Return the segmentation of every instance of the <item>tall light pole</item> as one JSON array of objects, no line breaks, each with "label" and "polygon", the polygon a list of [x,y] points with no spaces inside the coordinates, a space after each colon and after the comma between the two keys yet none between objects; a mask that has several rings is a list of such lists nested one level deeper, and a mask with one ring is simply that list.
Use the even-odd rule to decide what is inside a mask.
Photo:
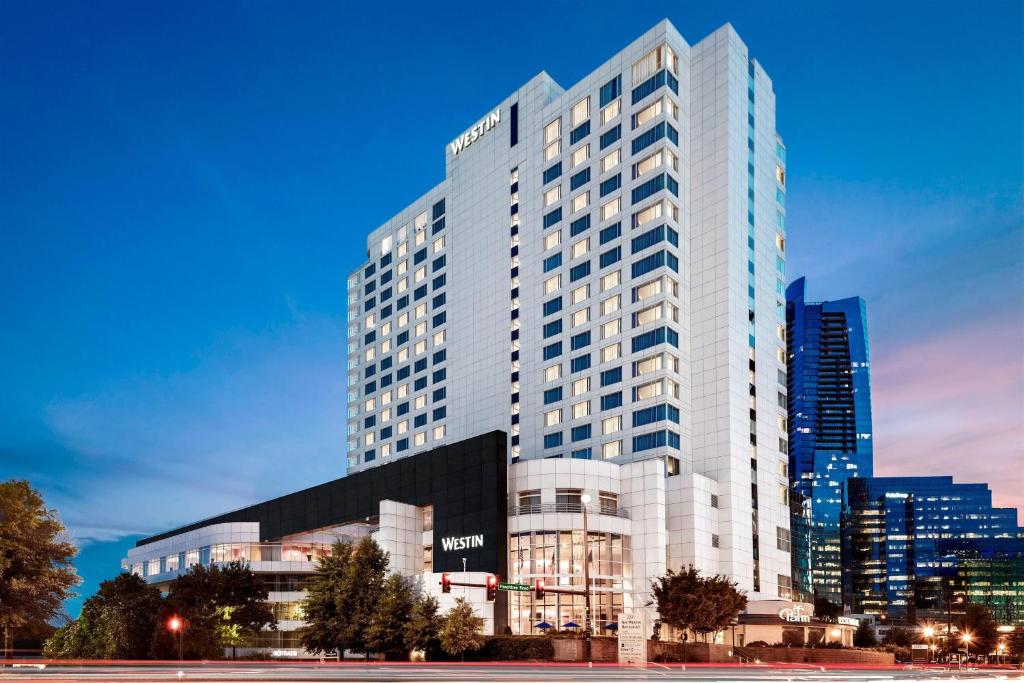
[{"label": "tall light pole", "polygon": [[970,645],[972,638],[971,634],[965,632],[962,636],[962,640],[965,646],[966,657],[969,659],[969,653]]},{"label": "tall light pole", "polygon": [[583,520],[583,540],[584,596],[585,600],[584,613],[584,631],[583,654],[584,660],[590,663],[592,659],[591,650],[591,595],[589,571],[589,549],[588,516],[587,506],[591,500],[589,495],[584,494],[580,497]]},{"label": "tall light pole", "polygon": [[929,656],[930,658],[934,651],[934,647],[932,644],[932,639],[934,635],[934,628],[931,626],[925,626],[922,631],[927,643],[929,646]]},{"label": "tall light pole", "polygon": [[169,630],[177,637],[178,643],[179,662],[183,662],[183,633],[184,623],[182,619],[176,615],[170,618],[168,625]]}]

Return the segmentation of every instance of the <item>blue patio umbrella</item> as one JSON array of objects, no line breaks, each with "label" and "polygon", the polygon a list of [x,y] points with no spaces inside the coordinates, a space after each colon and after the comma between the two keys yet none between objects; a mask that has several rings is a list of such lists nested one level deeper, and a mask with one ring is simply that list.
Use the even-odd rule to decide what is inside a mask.
[{"label": "blue patio umbrella", "polygon": [[564,624],[562,628],[579,628],[579,624],[571,621]]},{"label": "blue patio umbrella", "polygon": [[614,622],[606,624],[601,628],[605,629],[612,630],[617,630],[618,628],[618,624]]},{"label": "blue patio umbrella", "polygon": [[551,624],[545,621],[535,624],[535,628],[539,628],[543,630],[552,628]]}]

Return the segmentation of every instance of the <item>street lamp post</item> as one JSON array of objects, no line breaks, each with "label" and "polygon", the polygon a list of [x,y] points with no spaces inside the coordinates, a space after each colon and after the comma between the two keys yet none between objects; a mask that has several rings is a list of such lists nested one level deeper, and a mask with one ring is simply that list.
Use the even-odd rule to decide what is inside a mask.
[{"label": "street lamp post", "polygon": [[965,652],[968,659],[969,659],[970,652],[969,651],[972,638],[971,634],[965,632],[962,637],[965,647]]},{"label": "street lamp post", "polygon": [[183,632],[184,624],[182,619],[175,615],[169,620],[168,625],[169,630],[177,637],[178,645],[179,662],[183,662]]},{"label": "street lamp post", "polygon": [[934,628],[931,626],[925,626],[923,629],[923,634],[929,647],[929,660],[934,653],[934,647],[932,644],[932,639],[934,635]]},{"label": "street lamp post", "polygon": [[588,515],[587,506],[591,500],[589,495],[584,494],[580,497],[583,520],[583,540],[584,596],[585,600],[584,611],[584,631],[583,654],[584,660],[590,663],[592,659],[591,636],[591,592],[589,572],[589,548]]}]

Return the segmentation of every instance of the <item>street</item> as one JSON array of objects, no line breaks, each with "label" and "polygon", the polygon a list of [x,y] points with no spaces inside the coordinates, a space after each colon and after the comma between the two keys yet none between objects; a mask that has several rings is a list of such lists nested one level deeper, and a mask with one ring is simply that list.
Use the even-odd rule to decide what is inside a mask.
[{"label": "street", "polygon": [[572,664],[553,664],[517,663],[498,665],[468,664],[389,664],[337,663],[327,664],[218,662],[205,664],[110,665],[104,664],[83,666],[51,665],[44,669],[24,667],[0,669],[0,680],[38,683],[80,681],[188,681],[194,683],[237,681],[271,681],[277,683],[329,681],[500,681],[509,683],[523,681],[795,681],[841,681],[1024,680],[1024,672],[1005,669],[949,670],[934,668],[823,668],[811,665],[774,665],[716,666],[651,664],[645,669],[596,664],[593,668]]}]

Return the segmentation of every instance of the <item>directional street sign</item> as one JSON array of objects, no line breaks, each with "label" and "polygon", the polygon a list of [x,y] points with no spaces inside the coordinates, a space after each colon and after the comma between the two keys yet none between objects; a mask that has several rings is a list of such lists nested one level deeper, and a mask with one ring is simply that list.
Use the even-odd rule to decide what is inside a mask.
[{"label": "directional street sign", "polygon": [[527,584],[517,583],[499,583],[498,589],[504,591],[511,591],[528,592],[531,590],[531,586]]}]

